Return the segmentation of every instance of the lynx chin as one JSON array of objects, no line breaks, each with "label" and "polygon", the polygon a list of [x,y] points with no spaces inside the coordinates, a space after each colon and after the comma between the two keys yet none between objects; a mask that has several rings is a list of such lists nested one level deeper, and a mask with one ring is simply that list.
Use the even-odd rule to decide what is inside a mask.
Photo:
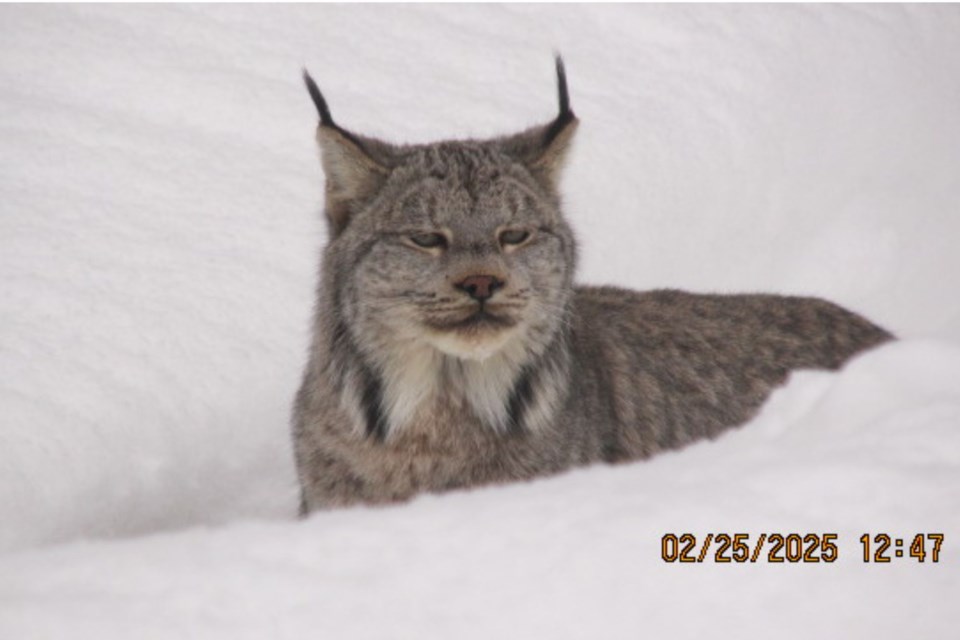
[{"label": "lynx chin", "polygon": [[591,463],[641,459],[718,434],[751,418],[794,368],[839,369],[852,355],[893,338],[889,333],[857,315],[825,300],[771,295],[703,295],[671,290],[637,292],[611,287],[575,286],[576,241],[561,209],[557,182],[578,121],[571,109],[563,62],[556,58],[560,113],[549,123],[499,138],[400,146],[350,132],[335,123],[322,93],[306,71],[303,78],[320,115],[317,135],[325,175],[328,240],[323,256],[309,359],[293,412],[293,441],[302,493],[301,512],[357,503],[381,503],[407,499],[417,493],[528,479]]}]

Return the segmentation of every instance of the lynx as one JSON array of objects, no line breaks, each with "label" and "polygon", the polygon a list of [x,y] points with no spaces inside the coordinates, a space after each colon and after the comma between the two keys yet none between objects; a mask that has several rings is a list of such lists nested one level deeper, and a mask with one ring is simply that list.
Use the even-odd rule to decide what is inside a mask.
[{"label": "lynx", "polygon": [[293,441],[302,494],[301,513],[343,505],[403,501],[417,494],[534,478],[593,463],[638,460],[717,434],[747,421],[795,368],[839,369],[852,355],[892,339],[889,333],[856,314],[820,299],[769,295],[702,295],[673,290],[636,292],[613,287],[574,286],[577,242],[561,210],[557,181],[579,120],[571,110],[564,65],[556,58],[559,113],[550,123],[504,137],[399,146],[353,133],[337,125],[321,92],[306,70],[303,78],[319,114],[317,133],[324,173],[328,243],[324,252],[309,359],[293,411]]}]

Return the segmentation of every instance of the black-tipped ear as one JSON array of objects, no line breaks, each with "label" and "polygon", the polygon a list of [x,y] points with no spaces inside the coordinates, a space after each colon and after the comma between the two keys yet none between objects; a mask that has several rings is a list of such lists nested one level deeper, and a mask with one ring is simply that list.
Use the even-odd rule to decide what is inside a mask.
[{"label": "black-tipped ear", "polygon": [[505,151],[525,163],[535,174],[539,174],[553,184],[563,163],[574,132],[578,124],[577,118],[571,109],[565,69],[562,59],[558,54],[555,59],[557,80],[559,112],[555,119],[547,124],[532,128],[503,140],[503,147]]},{"label": "black-tipped ear", "polygon": [[307,89],[318,111],[319,121],[316,135],[322,154],[322,164],[326,178],[326,212],[333,236],[339,235],[349,222],[350,214],[356,209],[356,205],[374,194],[388,174],[391,166],[392,146],[374,139],[358,136],[342,128],[334,122],[328,105],[319,88],[305,68],[303,76]]}]

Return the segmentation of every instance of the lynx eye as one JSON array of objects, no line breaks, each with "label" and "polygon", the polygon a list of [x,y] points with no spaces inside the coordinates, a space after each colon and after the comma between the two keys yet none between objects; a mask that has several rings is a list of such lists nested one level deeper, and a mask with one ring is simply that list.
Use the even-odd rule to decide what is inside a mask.
[{"label": "lynx eye", "polygon": [[445,248],[447,244],[447,239],[443,234],[426,232],[412,235],[409,236],[410,241],[422,248]]},{"label": "lynx eye", "polygon": [[530,233],[526,230],[520,229],[509,229],[502,231],[499,235],[499,241],[501,245],[505,246],[522,244],[524,242],[530,237]]}]

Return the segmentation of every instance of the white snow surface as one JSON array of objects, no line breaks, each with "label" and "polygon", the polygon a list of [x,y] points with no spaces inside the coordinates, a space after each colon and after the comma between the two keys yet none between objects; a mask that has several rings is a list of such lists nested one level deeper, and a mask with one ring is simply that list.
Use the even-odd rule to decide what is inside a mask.
[{"label": "white snow surface", "polygon": [[[960,620],[960,267],[960,8],[944,6],[6,6],[0,13],[0,638],[218,638],[951,637]],[[321,175],[313,139],[316,115],[298,76],[303,65],[319,80],[339,124],[400,143],[496,135],[545,121],[555,114],[552,51],[563,52],[580,129],[563,185],[567,213],[581,240],[581,282],[719,292],[763,291],[824,296],[867,315],[902,338],[856,359],[840,373],[798,372],[751,423],[722,437],[641,463],[587,468],[535,482],[420,498],[397,507],[344,509],[295,520],[297,490],[288,435],[289,406],[304,362],[319,251],[324,241]],[[837,533],[838,559],[832,563],[668,563],[661,559],[661,537],[725,533]],[[897,539],[938,532],[945,536],[938,563],[894,556],[889,564],[863,563],[860,535],[886,533]]]}]

